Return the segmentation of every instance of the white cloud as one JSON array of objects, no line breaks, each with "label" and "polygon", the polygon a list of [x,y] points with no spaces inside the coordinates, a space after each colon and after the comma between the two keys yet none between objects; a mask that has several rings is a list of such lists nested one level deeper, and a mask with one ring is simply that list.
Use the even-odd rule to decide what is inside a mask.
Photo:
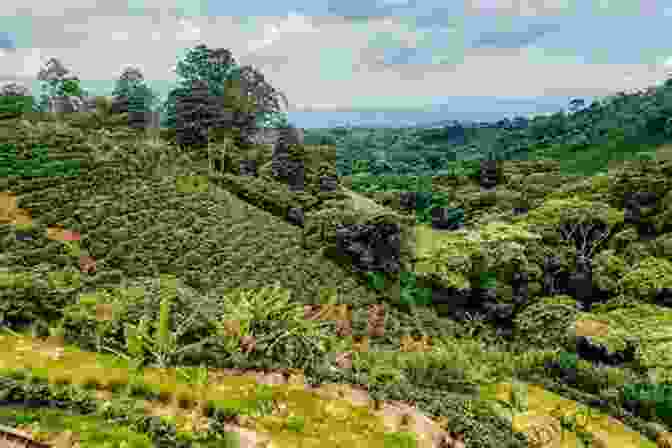
[{"label": "white cloud", "polygon": [[183,28],[178,32],[176,37],[178,41],[196,41],[200,39],[201,35],[201,29],[193,24],[190,20],[180,19],[179,23]]},{"label": "white cloud", "polygon": [[189,0],[136,0],[120,1],[98,0],[63,0],[55,1],[33,0],[3,0],[0,12],[0,17],[16,17],[25,16],[58,18],[78,16],[82,17],[98,15],[102,17],[111,16],[128,15],[129,11],[134,13],[140,11],[150,14],[170,14],[183,13],[191,15],[200,15],[204,14],[197,9],[200,3]]},{"label": "white cloud", "polygon": [[255,40],[250,42],[248,49],[250,53],[255,52],[270,45],[278,39],[279,28],[273,24],[268,24],[264,26],[263,38],[259,40]]},{"label": "white cloud", "polygon": [[281,23],[281,29],[283,32],[306,33],[310,33],[318,31],[312,25],[306,16],[292,12]]},{"label": "white cloud", "polygon": [[127,32],[121,31],[114,31],[116,32],[112,32],[110,36],[111,40],[116,41],[126,41],[129,39],[129,35]]},{"label": "white cloud", "polygon": [[[2,62],[1,66],[6,67],[11,67],[15,68],[13,73],[17,78],[30,77],[35,79],[39,71],[46,63],[49,58],[43,58],[41,55],[40,49],[22,49],[20,48],[13,52],[8,52],[0,55],[0,59]],[[7,77],[7,73],[0,73],[0,76]]]},{"label": "white cloud", "polygon": [[247,52],[250,54],[271,46],[282,39],[291,35],[307,33],[314,33],[320,31],[314,27],[306,17],[291,11],[286,18],[263,24],[262,30],[262,36],[260,39],[252,40],[247,44]]},{"label": "white cloud", "polygon": [[[308,17],[293,13],[283,17],[250,17],[256,27],[246,27],[233,17],[162,17],[160,21],[151,16],[91,16],[87,18],[58,17],[35,20],[31,39],[35,49],[22,49],[0,56],[0,79],[15,77],[19,81],[34,80],[38,71],[50,57],[59,58],[67,68],[84,81],[115,81],[125,66],[134,65],[141,68],[147,81],[174,81],[176,76],[173,70],[183,51],[201,43],[211,48],[228,48],[241,65],[251,64],[259,68],[271,85],[286,94],[292,109],[345,109],[352,107],[418,106],[432,104],[448,96],[505,96],[576,95],[577,90],[588,96],[606,94],[629,87],[653,85],[665,78],[665,71],[672,67],[672,57],[659,59],[651,71],[647,65],[590,64],[573,57],[552,54],[540,48],[529,48],[524,51],[490,49],[463,50],[459,43],[433,51],[438,63],[443,57],[453,64],[402,65],[386,66],[380,63],[385,49],[371,44],[373,35],[380,33],[395,36],[395,45],[418,46],[422,36],[407,20],[391,17],[371,21],[364,25],[351,23],[337,18]],[[360,69],[351,73],[349,65],[340,79],[319,79],[331,69],[321,65],[337,61],[333,49],[343,49],[337,58]]]}]

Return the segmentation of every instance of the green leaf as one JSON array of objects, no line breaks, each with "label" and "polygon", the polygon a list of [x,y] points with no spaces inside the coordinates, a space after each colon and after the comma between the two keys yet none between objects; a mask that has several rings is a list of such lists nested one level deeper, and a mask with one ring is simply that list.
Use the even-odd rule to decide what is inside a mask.
[{"label": "green leaf", "polygon": [[384,288],[385,278],[383,273],[379,272],[367,272],[366,275],[369,281],[369,286],[377,290],[381,290]]}]

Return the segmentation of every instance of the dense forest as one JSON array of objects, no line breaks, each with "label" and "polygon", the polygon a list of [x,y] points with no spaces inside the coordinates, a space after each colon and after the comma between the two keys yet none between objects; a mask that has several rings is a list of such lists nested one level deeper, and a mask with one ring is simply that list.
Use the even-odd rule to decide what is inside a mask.
[{"label": "dense forest", "polygon": [[668,82],[636,93],[619,93],[586,106],[579,100],[570,101],[569,110],[531,118],[517,117],[513,120],[503,119],[494,123],[451,123],[445,126],[432,128],[392,128],[376,129],[339,127],[333,129],[307,130],[305,141],[311,144],[331,144],[337,147],[339,175],[351,174],[354,160],[364,160],[368,162],[367,171],[373,175],[410,175],[414,176],[448,174],[459,168],[474,169],[479,165],[471,161],[490,157],[500,160],[524,160],[544,158],[561,161],[563,172],[579,175],[592,175],[608,167],[609,162],[650,158],[652,149],[669,139],[672,134],[672,83]]}]

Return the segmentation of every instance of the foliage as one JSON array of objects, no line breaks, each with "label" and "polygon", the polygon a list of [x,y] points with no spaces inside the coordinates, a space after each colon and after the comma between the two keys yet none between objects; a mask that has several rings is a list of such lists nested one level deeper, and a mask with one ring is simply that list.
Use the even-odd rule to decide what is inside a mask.
[{"label": "foliage", "polygon": [[50,58],[44,67],[38,72],[37,79],[42,82],[41,87],[42,92],[39,103],[35,107],[35,111],[48,112],[49,99],[59,96],[71,96],[82,97],[87,93],[81,88],[79,78],[70,74],[69,70],[56,58]]},{"label": "foliage", "polygon": [[240,83],[241,93],[248,97],[253,105],[256,119],[256,125],[281,127],[288,124],[287,116],[280,111],[280,107],[277,98],[280,97],[284,100],[286,108],[288,104],[286,97],[283,94],[272,87],[265,79],[262,73],[257,69],[248,65],[242,67],[234,72],[234,76]]},{"label": "foliage", "polygon": [[135,124],[131,122],[128,123],[135,127],[139,125],[144,125],[146,127],[147,115],[140,115],[141,114],[145,114],[151,111],[153,107],[153,104],[156,104],[156,95],[148,86],[142,85],[134,89],[128,98],[128,108],[129,116],[136,120],[139,115],[141,119]]},{"label": "foliage", "polygon": [[[480,275],[484,272],[488,272],[492,268],[517,262],[524,270],[527,265],[525,250],[526,242],[537,239],[539,235],[530,232],[519,224],[511,224],[500,222],[491,222],[473,231],[463,230],[440,235],[429,235],[430,241],[417,247],[415,272],[438,279],[443,287],[454,287],[459,289],[469,287],[470,283],[469,279],[474,273]],[[418,232],[419,239],[424,232]],[[479,261],[484,263],[478,267]]]},{"label": "foliage", "polygon": [[[448,208],[449,203],[449,198],[447,194],[443,193],[431,193],[426,204],[416,207],[416,222],[424,224],[432,224],[434,209],[441,208]],[[464,221],[464,210],[461,208],[451,208],[449,209],[446,222],[455,225]]]},{"label": "foliage", "polygon": [[163,108],[165,114],[162,126],[174,128],[176,124],[176,104],[179,97],[188,95],[193,82],[202,80],[206,81],[211,94],[221,97],[224,93],[224,83],[238,66],[236,61],[228,49],[221,48],[213,50],[202,44],[189,50],[183,61],[178,61],[175,72],[179,76],[178,84],[169,94]]},{"label": "foliage", "polygon": [[53,79],[47,81],[49,88],[51,97],[56,96],[82,96],[84,92],[81,87],[79,80],[75,79]]},{"label": "foliage", "polygon": [[83,96],[83,91],[80,86],[79,81],[74,79],[67,79],[62,82],[59,87],[57,91],[58,95],[71,96]]},{"label": "foliage", "polygon": [[28,160],[23,160],[17,159],[17,151],[14,145],[10,144],[2,144],[0,147],[0,176],[38,177],[47,176],[70,176],[79,174],[79,165],[78,161],[48,161],[48,148],[44,145],[34,147],[32,151],[32,157]]},{"label": "foliage", "polygon": [[176,87],[172,90],[163,106],[164,117],[161,126],[172,127],[177,126],[177,112],[176,108],[178,99],[190,95],[192,83],[198,81],[205,81],[212,96],[222,100],[222,115],[217,126],[229,129],[235,129],[243,141],[259,127],[281,127],[289,123],[286,114],[280,111],[276,97],[280,95],[264,78],[258,70],[250,66],[239,67],[229,50],[221,48],[212,50],[201,44],[189,50],[183,61],[178,62],[176,72],[181,79]]},{"label": "foliage", "polygon": [[111,109],[111,101],[109,98],[102,96],[96,96],[95,99],[96,114],[103,120],[110,116]]},{"label": "foliage", "polygon": [[[599,110],[618,118],[616,102],[596,105],[588,108],[532,120],[528,126],[504,121],[486,132],[464,126],[465,144],[443,143],[441,131],[424,134],[422,130],[376,131],[353,129],[320,135],[315,133],[306,137],[331,142],[337,147],[339,166],[351,169],[356,160],[354,182],[359,190],[384,192],[419,191],[422,211],[447,204],[447,198],[432,185],[438,173],[443,176],[476,174],[480,160],[546,152],[550,158],[600,158],[627,153],[636,147],[638,152],[647,152],[635,143],[636,131],[648,124],[622,114],[622,122],[609,127],[606,118],[596,118],[577,133],[574,128],[586,116]],[[181,310],[191,301],[181,300],[172,287],[156,301],[136,306],[133,313],[123,314],[125,353],[138,358],[152,357],[162,365],[177,362],[191,348],[215,352],[219,349],[236,362],[242,360],[240,343],[245,336],[257,338],[257,353],[250,354],[246,360],[264,361],[271,360],[298,365],[318,362],[328,351],[344,347],[319,330],[329,324],[311,326],[302,321],[302,308],[293,304],[287,292],[277,287],[257,289],[236,288],[221,295],[221,307],[215,312],[189,315]],[[93,185],[72,185],[67,194],[44,195],[32,184],[24,189],[26,202],[46,211],[44,220],[58,222],[74,214],[82,226],[102,230],[101,220],[93,216],[101,209],[110,210],[113,232],[98,231],[90,240],[109,266],[124,266],[129,262],[144,267],[150,257],[140,246],[162,238],[167,230],[163,228],[152,234],[157,216],[163,223],[173,214],[181,218],[169,227],[179,232],[166,237],[170,244],[192,245],[189,256],[182,258],[157,245],[154,258],[165,257],[169,266],[189,266],[179,275],[192,278],[200,274],[211,277],[229,277],[236,266],[244,264],[244,280],[266,267],[260,261],[240,262],[248,259],[241,249],[261,252],[265,242],[252,249],[262,226],[253,224],[251,237],[240,228],[252,220],[247,212],[236,224],[217,227],[219,218],[212,203],[195,218],[187,212],[194,202],[192,196],[179,198],[179,211],[174,213],[169,195],[149,198],[140,205],[137,193],[117,190],[136,181],[128,177],[113,184],[114,196],[84,220],[80,211],[54,204],[62,195],[74,203],[79,190],[90,192]],[[618,227],[622,221],[621,213],[590,199],[592,192],[584,196],[548,201],[540,207],[534,208],[516,225],[495,222],[471,232],[461,232],[458,238],[431,238],[431,244],[438,254],[433,263],[449,265],[446,273],[469,272],[468,261],[487,255],[493,265],[525,260],[525,241],[535,237],[524,229],[559,235],[588,255],[596,251],[600,239],[607,240],[612,227]],[[463,341],[438,346],[432,357],[439,358],[441,376],[456,370],[469,370],[468,379],[474,383],[483,383],[495,376],[510,376],[515,363],[503,356],[497,358],[473,335],[464,339],[472,352],[464,354]],[[566,327],[575,316],[576,302],[570,298],[554,296],[525,307],[516,322],[519,333],[529,341],[528,346],[548,346],[550,337],[564,338]],[[597,258],[596,270],[624,279],[621,283],[630,290],[640,289],[647,293],[664,285],[671,268],[663,259],[646,259],[633,269],[614,255]],[[392,363],[378,362],[372,354],[354,361],[356,371],[369,381],[372,388],[392,388],[390,381],[404,378]],[[399,299],[402,304],[431,308],[431,290],[422,287],[414,272],[402,272]],[[437,390],[415,390],[418,403],[433,411],[454,400],[450,398],[439,400]],[[132,216],[133,206],[145,209],[158,202],[166,210],[151,211],[146,221],[139,220],[127,227],[113,216]],[[254,111],[255,101],[250,95],[234,94],[234,90],[225,87],[222,96],[232,94],[234,107],[243,115]],[[102,326],[96,328],[91,318],[79,329],[83,333],[88,328],[110,338],[99,341],[106,344],[119,335]],[[134,241],[110,244],[117,234],[132,233],[138,229],[149,229]],[[647,123],[661,135],[665,132],[666,111],[661,112]],[[224,238],[235,242],[222,249],[223,240],[211,241],[203,233],[214,235],[228,231],[227,226],[234,229]],[[197,221],[198,238],[191,234],[175,242],[191,223],[186,221]],[[122,158],[126,146],[114,153],[115,169],[130,158]],[[43,302],[36,302],[25,314],[42,315]],[[7,244],[9,260],[20,260],[15,247]],[[23,247],[19,255],[29,262],[36,255]],[[571,366],[576,354],[560,355],[560,361]],[[280,276],[270,268],[263,270],[262,280]],[[17,302],[6,301],[4,308],[10,318]],[[479,277],[485,282],[494,282],[496,276],[485,272]],[[381,287],[381,279],[368,275],[372,287]],[[352,319],[356,329],[361,331],[362,315]],[[198,262],[211,258],[218,271]],[[606,176],[600,182],[607,193],[610,186]],[[230,333],[232,320],[238,323],[238,332]],[[600,136],[605,138],[604,144],[590,146]],[[133,168],[151,164],[149,156]],[[232,260],[224,256],[241,250],[241,254]],[[307,253],[300,253],[302,267],[314,263],[303,261]],[[143,316],[138,310],[147,308],[153,311]],[[42,153],[37,151],[34,160],[43,161]],[[138,161],[144,148],[135,148]],[[118,203],[119,194],[124,194],[127,200]],[[329,279],[336,284],[341,282],[341,277]],[[536,142],[533,146],[526,146],[526,139]],[[522,183],[527,181],[529,173],[524,173]],[[208,252],[207,247],[217,247],[216,251]],[[389,337],[380,345],[389,346]],[[492,135],[502,137],[493,143]],[[475,320],[476,324],[486,326],[485,322]],[[650,111],[639,114],[645,119]],[[419,358],[413,361],[420,365],[423,361]],[[53,305],[50,297],[44,304]],[[392,327],[400,323],[394,318]],[[472,427],[471,434],[480,432]]]},{"label": "foliage", "polygon": [[627,266],[624,260],[620,257],[616,255],[614,250],[609,249],[601,252],[596,255],[592,263],[593,272],[595,283],[599,288],[605,291],[616,291],[620,280],[627,271]]},{"label": "foliage", "polygon": [[115,87],[112,93],[112,97],[130,96],[131,91],[144,83],[144,76],[139,68],[129,66],[124,68],[119,78],[115,83]]},{"label": "foliage", "polygon": [[[575,300],[568,296],[557,296],[537,299],[516,316],[515,320],[517,333],[521,340],[532,345],[542,345],[549,348],[563,348],[567,340],[566,332],[568,325],[572,323],[578,312]],[[544,331],[540,331],[543,327]]]},{"label": "foliage", "polygon": [[542,233],[545,229],[559,232],[563,241],[573,243],[579,256],[592,257],[597,246],[608,239],[612,230],[624,220],[623,213],[604,204],[579,199],[577,195],[569,199],[552,199],[544,203],[542,207],[532,210],[524,219],[528,226]]},{"label": "foliage", "polygon": [[[314,139],[328,141],[336,146],[339,153],[338,170],[340,175],[350,175],[351,160],[369,160],[372,169],[376,167],[375,175],[407,174],[432,176],[446,170],[452,170],[456,161],[471,162],[486,158],[490,150],[502,160],[554,159],[560,162],[564,173],[588,176],[604,170],[615,161],[634,159],[636,153],[650,151],[672,136],[672,85],[654,87],[638,93],[622,95],[595,102],[585,108],[581,100],[570,102],[570,111],[527,119],[520,116],[512,122],[483,123],[451,125],[442,128],[376,129],[345,127],[330,129],[309,130],[306,134],[307,141]],[[385,165],[373,164],[384,155]]]},{"label": "foliage", "polygon": [[[221,320],[217,323],[220,334],[224,335],[229,342],[229,350],[236,351],[243,337],[251,335],[255,338],[259,353],[270,359],[278,360],[283,359],[295,362],[306,356],[308,362],[315,365],[320,363],[320,356],[335,346],[335,340],[320,340],[320,336],[325,337],[324,324],[313,321],[308,321],[303,318],[304,308],[292,303],[290,292],[276,284],[272,287],[265,287],[257,291],[233,290],[225,294],[221,301],[222,309]],[[236,331],[232,334],[227,323],[235,322]]]},{"label": "foliage", "polygon": [[219,124],[225,129],[230,129],[234,130],[236,143],[240,146],[250,143],[247,138],[257,129],[257,123],[255,118],[257,107],[253,98],[245,92],[240,80],[235,78],[224,81],[223,109],[225,117]]},{"label": "foliage", "polygon": [[208,84],[214,94],[220,96],[223,94],[223,83],[231,74],[238,65],[230,50],[222,48],[212,50],[201,44],[189,50],[183,61],[179,61],[176,67],[176,72],[179,77],[183,78],[183,85],[190,85],[191,82],[199,80],[205,80]]},{"label": "foliage", "polygon": [[126,323],[126,347],[128,355],[119,352],[108,346],[102,346],[102,348],[123,357],[143,363],[145,359],[145,353],[149,352],[160,367],[165,367],[174,363],[178,356],[184,352],[197,349],[213,339],[205,339],[195,343],[178,345],[179,338],[192,328],[193,322],[202,316],[196,311],[189,318],[182,321],[175,331],[171,331],[171,307],[177,296],[177,281],[174,276],[162,275],[160,281],[160,299],[158,320],[154,322],[152,332],[146,316],[142,317],[137,325]]},{"label": "foliage", "polygon": [[629,296],[633,296],[644,300],[655,295],[659,288],[672,288],[672,263],[665,259],[653,257],[646,257],[638,263],[636,267],[623,275],[619,284],[620,289]]},{"label": "foliage", "polygon": [[31,96],[0,96],[0,119],[15,118],[33,110],[34,106],[34,98]]},{"label": "foliage", "polygon": [[419,287],[417,276],[414,272],[400,272],[400,294],[399,298],[402,305],[411,306],[426,306],[431,304],[431,288]]},{"label": "foliage", "polygon": [[129,66],[125,67],[116,83],[112,96],[113,100],[109,112],[116,115],[123,114],[127,114],[127,122],[128,126],[134,129],[142,129],[146,128],[150,119],[150,112],[154,112],[160,105],[159,97],[145,82],[144,77],[140,69],[136,67]]},{"label": "foliage", "polygon": [[162,117],[161,126],[170,129],[176,129],[176,108],[178,99],[189,95],[189,89],[185,87],[176,87],[170,91],[166,100],[161,107],[162,113]]}]

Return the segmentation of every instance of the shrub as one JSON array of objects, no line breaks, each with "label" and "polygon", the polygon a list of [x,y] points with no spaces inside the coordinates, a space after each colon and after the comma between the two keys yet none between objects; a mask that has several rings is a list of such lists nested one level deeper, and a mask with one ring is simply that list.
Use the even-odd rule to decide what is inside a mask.
[{"label": "shrub", "polygon": [[34,98],[31,96],[9,96],[0,96],[0,119],[10,119],[19,117],[33,110]]},{"label": "shrub", "polygon": [[112,105],[112,100],[104,96],[98,96],[94,98],[95,106],[95,111],[98,116],[104,119],[108,117],[111,113]]}]

